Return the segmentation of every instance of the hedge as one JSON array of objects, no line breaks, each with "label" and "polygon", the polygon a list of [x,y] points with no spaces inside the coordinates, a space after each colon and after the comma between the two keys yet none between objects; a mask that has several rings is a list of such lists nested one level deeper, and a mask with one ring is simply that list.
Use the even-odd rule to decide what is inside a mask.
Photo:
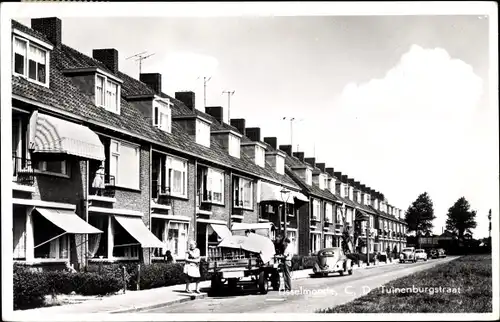
[{"label": "hedge", "polygon": [[294,271],[302,269],[309,269],[314,267],[314,262],[315,264],[317,260],[317,256],[313,256],[294,255],[292,258],[292,271]]},{"label": "hedge", "polygon": [[43,306],[45,295],[68,294],[74,293],[84,295],[105,295],[115,293],[124,287],[122,279],[110,273],[82,272],[58,271],[33,271],[26,267],[14,265],[13,279],[14,301],[14,309],[25,309]]}]

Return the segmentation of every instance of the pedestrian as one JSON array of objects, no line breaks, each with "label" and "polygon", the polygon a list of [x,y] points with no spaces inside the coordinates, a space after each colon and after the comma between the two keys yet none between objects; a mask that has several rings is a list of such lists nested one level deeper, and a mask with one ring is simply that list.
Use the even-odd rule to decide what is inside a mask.
[{"label": "pedestrian", "polygon": [[285,249],[284,252],[284,259],[283,268],[285,287],[285,291],[290,291],[291,289],[291,271],[293,252],[294,252],[293,247],[290,243],[290,239],[286,237],[283,241],[283,245]]},{"label": "pedestrian", "polygon": [[176,262],[172,255],[170,250],[167,250],[165,254],[165,259],[167,264],[175,263]]},{"label": "pedestrian", "polygon": [[92,183],[92,188],[96,189],[95,190],[96,195],[102,196],[102,191],[105,187],[105,180],[104,176],[105,176],[104,164],[101,163],[101,164],[98,170],[96,171],[94,179]]},{"label": "pedestrian", "polygon": [[200,264],[200,250],[196,246],[196,242],[190,239],[189,244],[189,248],[186,253],[184,269],[184,273],[186,274],[186,293],[193,293],[190,289],[190,283],[196,282],[196,286],[195,293],[200,293],[199,286],[200,276],[199,262]]}]

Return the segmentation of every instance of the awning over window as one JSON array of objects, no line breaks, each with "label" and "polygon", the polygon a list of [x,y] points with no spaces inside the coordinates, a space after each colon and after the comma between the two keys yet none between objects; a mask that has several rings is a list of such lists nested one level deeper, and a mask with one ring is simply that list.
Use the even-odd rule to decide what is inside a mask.
[{"label": "awning over window", "polygon": [[102,231],[92,226],[85,221],[81,218],[74,212],[70,210],[64,210],[40,207],[36,207],[35,210],[48,220],[68,233],[81,234],[87,234],[102,233]]},{"label": "awning over window", "polygon": [[355,220],[358,221],[368,221],[369,219],[369,215],[363,211],[358,209],[356,209],[355,214]]},{"label": "awning over window", "polygon": [[84,126],[43,114],[39,113],[37,117],[32,119],[31,122],[36,122],[35,136],[30,135],[34,140],[34,152],[45,153],[54,153],[74,155],[79,157],[103,161],[105,157],[104,147],[96,133]]},{"label": "awning over window", "polygon": [[121,226],[133,237],[140,243],[142,248],[162,248],[166,245],[158,239],[145,225],[140,217],[121,216],[115,215],[114,217]]},{"label": "awning over window", "polygon": [[232,235],[231,231],[229,229],[226,225],[218,224],[210,224],[212,228],[217,234],[221,239],[223,239],[227,237]]},{"label": "awning over window", "polygon": [[280,193],[284,188],[281,186],[268,183],[264,182],[261,182],[260,199],[262,201],[271,201],[286,202],[290,204],[294,204],[295,199],[305,202],[309,201],[307,197],[302,194],[298,192],[287,189],[288,193]]}]

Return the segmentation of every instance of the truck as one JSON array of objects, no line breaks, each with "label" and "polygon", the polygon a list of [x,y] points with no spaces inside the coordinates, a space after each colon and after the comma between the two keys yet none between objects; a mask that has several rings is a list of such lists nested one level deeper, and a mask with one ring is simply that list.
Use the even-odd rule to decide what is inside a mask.
[{"label": "truck", "polygon": [[[207,258],[208,264],[208,271],[211,275],[211,293],[219,293],[224,290],[226,283],[229,291],[233,291],[243,285],[253,285],[258,289],[261,294],[267,294],[269,290],[269,283],[274,290],[279,290],[280,286],[280,271],[282,259],[276,252],[274,242],[269,238],[272,226],[267,233],[261,224],[255,224],[255,228],[250,225],[240,227],[236,226],[232,234],[222,239],[216,247],[212,250]],[[247,231],[256,231],[250,233]]]}]

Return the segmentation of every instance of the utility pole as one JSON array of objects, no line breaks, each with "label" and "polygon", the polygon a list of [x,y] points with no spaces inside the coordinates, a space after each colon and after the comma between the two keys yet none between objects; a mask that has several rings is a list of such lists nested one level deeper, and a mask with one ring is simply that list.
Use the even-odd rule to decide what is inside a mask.
[{"label": "utility pole", "polygon": [[231,91],[227,90],[229,91],[223,91],[222,94],[227,94],[228,96],[228,122],[229,124],[231,119],[230,116],[230,104],[231,96],[233,96],[235,92],[235,90]]},{"label": "utility pole", "polygon": [[139,61],[139,74],[143,73],[142,72],[142,61],[156,54],[154,53],[148,55],[146,50],[143,52],[139,53],[129,57],[125,60],[133,59],[131,58],[136,58],[135,61]]}]

